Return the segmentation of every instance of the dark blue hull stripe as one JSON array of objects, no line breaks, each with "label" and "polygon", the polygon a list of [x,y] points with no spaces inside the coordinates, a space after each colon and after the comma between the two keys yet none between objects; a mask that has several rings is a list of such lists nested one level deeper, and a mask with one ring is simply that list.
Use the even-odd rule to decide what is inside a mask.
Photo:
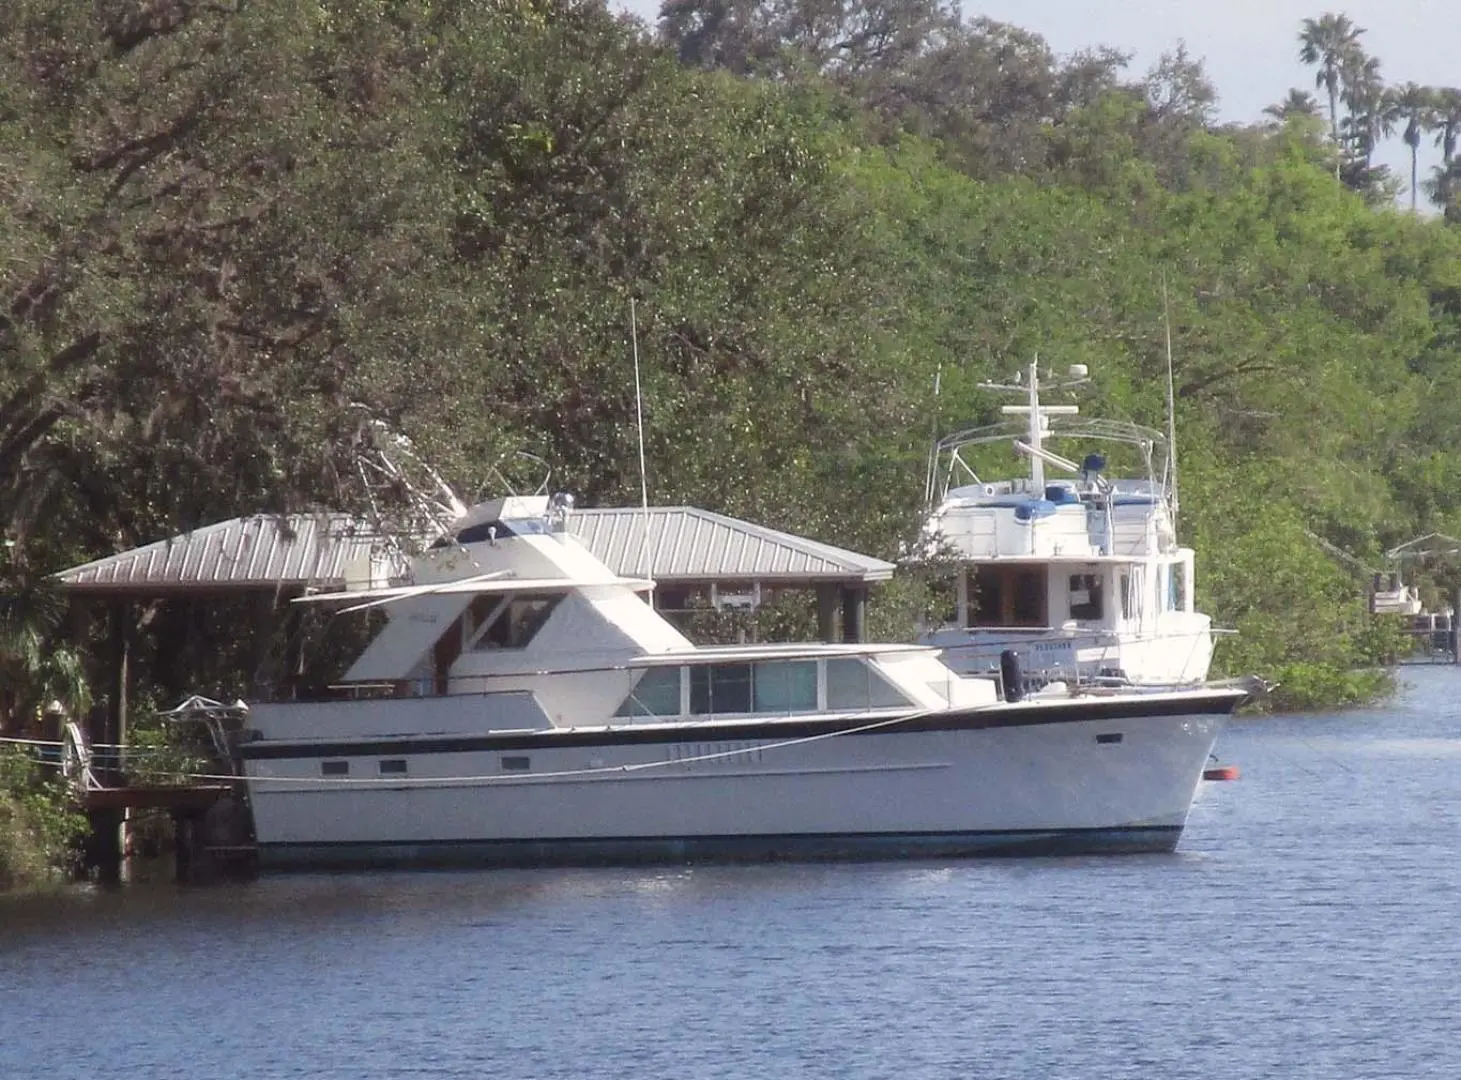
[{"label": "dark blue hull stripe", "polygon": [[236,750],[241,759],[250,760],[532,750],[719,741],[783,740],[847,732],[853,735],[922,732],[961,731],[1155,717],[1227,716],[1248,697],[1245,692],[1224,690],[1171,698],[1104,698],[1095,696],[1049,704],[983,707],[978,709],[914,714],[901,721],[891,716],[887,725],[866,732],[853,730],[878,722],[877,716],[755,720],[742,722],[637,726],[632,724],[608,729],[565,729],[497,734],[381,737],[351,741],[262,740],[241,743]]},{"label": "dark blue hull stripe", "polygon": [[361,842],[260,844],[259,865],[266,870],[354,870],[404,868],[529,867],[746,862],[860,860],[1171,852],[1176,847],[1182,826],[1135,826],[1086,829],[976,831],[969,832],[826,834],[682,837],[575,838],[414,842]]}]

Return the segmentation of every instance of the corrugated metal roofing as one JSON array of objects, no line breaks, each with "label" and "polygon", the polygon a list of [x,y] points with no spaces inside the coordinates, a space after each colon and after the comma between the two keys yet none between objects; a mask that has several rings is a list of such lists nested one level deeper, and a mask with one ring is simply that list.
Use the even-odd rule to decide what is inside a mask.
[{"label": "corrugated metal roofing", "polygon": [[312,515],[259,515],[229,520],[60,572],[57,577],[71,591],[198,590],[269,588],[343,582],[345,567],[354,559],[371,552],[374,536],[366,523],[343,513]]},{"label": "corrugated metal roofing", "polygon": [[[375,534],[368,524],[346,514],[260,515],[226,521],[61,572],[57,576],[69,591],[90,593],[214,591],[343,586],[346,567],[379,552]],[[889,579],[894,568],[892,563],[692,507],[651,507],[648,513],[651,575],[661,582],[784,583],[869,582]],[[624,575],[642,574],[645,513],[641,509],[584,509],[571,516],[570,529],[609,567]]]},{"label": "corrugated metal roofing", "polygon": [[[889,579],[894,568],[892,563],[693,507],[651,507],[648,512],[648,559],[650,576],[661,582],[755,582],[876,581]],[[645,511],[634,508],[578,510],[570,520],[570,529],[607,565],[625,576],[645,573]]]}]

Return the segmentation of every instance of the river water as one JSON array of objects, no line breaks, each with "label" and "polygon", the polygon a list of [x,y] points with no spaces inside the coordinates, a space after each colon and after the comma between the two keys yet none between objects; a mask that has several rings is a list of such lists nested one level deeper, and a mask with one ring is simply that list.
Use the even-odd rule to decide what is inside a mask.
[{"label": "river water", "polygon": [[1404,669],[1400,696],[1383,707],[1331,716],[1278,716],[1237,722],[1220,740],[1222,757],[1242,767],[1239,782],[1204,784],[1177,855],[957,862],[278,877],[240,886],[85,888],[43,898],[0,898],[0,1079],[387,1078],[1032,1077],[1461,1077],[1461,668]]}]

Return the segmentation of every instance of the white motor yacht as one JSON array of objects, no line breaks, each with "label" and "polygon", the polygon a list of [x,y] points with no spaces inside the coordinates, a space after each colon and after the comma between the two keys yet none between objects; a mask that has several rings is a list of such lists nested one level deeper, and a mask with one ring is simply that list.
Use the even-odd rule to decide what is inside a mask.
[{"label": "white motor yacht", "polygon": [[[1137,424],[1079,417],[1079,406],[1042,403],[1039,365],[1032,363],[1016,384],[986,388],[1017,393],[1026,400],[1001,410],[1020,418],[958,432],[937,441],[931,456],[926,491],[928,507],[919,558],[939,560],[954,569],[957,590],[954,622],[928,629],[921,642],[943,649],[946,661],[963,674],[997,670],[1002,652],[1016,650],[1033,685],[1050,680],[1116,683],[1143,687],[1194,685],[1206,680],[1214,649],[1210,618],[1194,607],[1194,551],[1177,542],[1174,470],[1169,437]],[[1009,446],[1028,463],[1028,476],[994,479],[975,470],[978,459],[991,446]],[[1108,476],[1108,456],[1122,456],[1136,477]],[[1077,364],[1071,385],[1085,381],[1085,369]]]},{"label": "white motor yacht", "polygon": [[1176,846],[1220,725],[1246,694],[1231,687],[1148,692],[1054,685],[1023,695],[1018,677],[960,676],[927,646],[860,644],[695,646],[643,599],[649,581],[621,577],[597,560],[565,527],[571,498],[512,496],[472,507],[436,547],[415,558],[411,583],[307,596],[303,600],[383,616],[383,625],[344,676],[338,700],[253,703],[238,742],[262,868],[552,864],[710,859],[783,859],[1015,853],[1167,851]]}]

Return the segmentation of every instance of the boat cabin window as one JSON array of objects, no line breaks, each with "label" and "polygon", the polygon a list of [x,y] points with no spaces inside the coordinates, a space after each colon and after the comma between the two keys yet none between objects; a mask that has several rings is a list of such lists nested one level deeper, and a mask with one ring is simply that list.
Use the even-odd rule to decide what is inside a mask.
[{"label": "boat cabin window", "polygon": [[1121,608],[1121,613],[1123,620],[1130,620],[1133,607],[1131,580],[1130,575],[1122,574],[1119,579],[1119,584]]},{"label": "boat cabin window", "polygon": [[1168,569],[1167,610],[1181,610],[1184,605],[1185,581],[1185,567],[1179,563],[1173,563]]},{"label": "boat cabin window", "polygon": [[[813,660],[803,660],[693,666],[689,668],[689,712],[693,715],[735,714],[784,714],[816,711],[818,707],[817,663]],[[615,714],[619,717],[640,716],[671,716],[680,714],[681,667],[647,669]]]},{"label": "boat cabin window", "polygon": [[634,687],[615,713],[615,717],[646,716],[678,716],[681,712],[681,667],[653,667],[645,670]]},{"label": "boat cabin window", "polygon": [[1081,620],[1101,620],[1104,616],[1103,593],[1103,584],[1101,578],[1094,574],[1071,574],[1069,578],[1069,614],[1072,619]]},{"label": "boat cabin window", "polygon": [[911,704],[907,698],[865,660],[860,658],[839,658],[826,660],[826,698],[828,711],[856,710],[895,707]]},{"label": "boat cabin window", "polygon": [[728,713],[752,713],[752,666],[748,664],[718,664],[690,667],[690,713],[698,715]]},{"label": "boat cabin window", "polygon": [[540,631],[554,608],[562,599],[561,593],[548,596],[516,596],[500,603],[487,617],[490,621],[485,630],[478,635],[472,647],[476,651],[523,648]]},{"label": "boat cabin window", "polygon": [[522,535],[544,534],[548,531],[542,521],[531,519],[516,519],[510,523],[501,520],[474,524],[466,527],[459,531],[454,538],[454,542],[462,545],[486,541],[495,541]]},{"label": "boat cabin window", "polygon": [[1027,565],[999,566],[980,565],[975,567],[970,582],[968,626],[1042,627],[1048,625],[1046,571],[1044,567]]},{"label": "boat cabin window", "polygon": [[760,713],[786,713],[815,711],[817,707],[817,665],[815,661],[782,661],[756,663],[753,670],[753,693],[755,712]]}]

